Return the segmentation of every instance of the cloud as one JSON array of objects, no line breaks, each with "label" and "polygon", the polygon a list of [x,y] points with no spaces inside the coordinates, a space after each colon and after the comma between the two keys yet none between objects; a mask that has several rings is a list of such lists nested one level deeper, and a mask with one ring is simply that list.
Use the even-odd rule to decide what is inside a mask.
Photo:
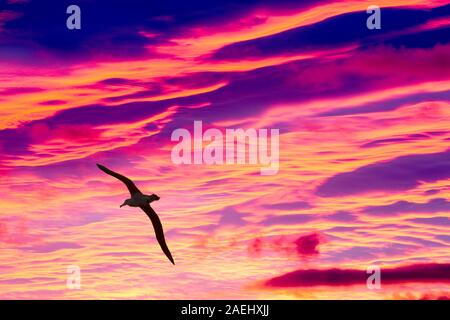
[{"label": "cloud", "polygon": [[248,243],[247,249],[250,256],[260,256],[263,250],[264,243],[262,238],[255,238]]},{"label": "cloud", "polygon": [[4,284],[21,285],[31,285],[36,283],[36,282],[40,283],[41,282],[50,282],[55,280],[54,278],[48,277],[35,277],[31,278],[18,278],[12,279],[0,280],[0,284]]},{"label": "cloud", "polygon": [[[177,108],[175,107],[153,115],[146,119],[141,116],[140,120],[127,122],[122,119],[109,120],[118,123],[111,124],[95,125],[79,121],[76,125],[69,122],[76,122],[74,117],[70,120],[58,122],[53,118],[46,121],[36,121],[17,130],[6,130],[0,131],[0,138],[7,137],[6,149],[9,149],[11,157],[3,163],[12,166],[18,165],[29,166],[38,166],[52,164],[65,161],[82,159],[99,152],[103,152],[134,145],[144,138],[157,134],[160,130],[176,112]],[[90,117],[89,121],[96,121]],[[17,154],[11,152],[18,150]]]},{"label": "cloud", "polygon": [[280,253],[285,256],[291,257],[308,258],[316,256],[319,254],[319,244],[322,243],[324,238],[318,233],[310,233],[312,234],[302,235],[297,237],[280,235],[282,236],[257,237],[248,242],[247,247],[249,255],[254,257],[261,256],[264,250],[274,251]]},{"label": "cloud", "polygon": [[223,228],[230,228],[230,227],[234,229],[247,226],[248,222],[244,218],[249,214],[240,212],[232,206],[228,206],[218,210],[212,211],[207,213],[208,217],[213,216],[215,217],[213,218],[218,220],[214,223],[207,223],[192,227],[174,228],[167,232],[167,235],[180,236],[186,236],[192,234],[198,234],[199,232],[206,235],[205,241],[207,241],[218,229]]},{"label": "cloud", "polygon": [[313,207],[308,203],[304,201],[294,201],[292,202],[284,202],[269,204],[265,204],[261,207],[268,209],[285,210],[294,210],[309,209]]},{"label": "cloud", "polygon": [[33,251],[31,252],[38,253],[47,253],[65,249],[79,249],[84,247],[74,242],[64,242],[60,241],[62,242],[53,242],[42,244],[32,245],[34,246],[23,247],[24,250]]},{"label": "cloud", "polygon": [[39,103],[40,105],[49,106],[62,105],[67,103],[66,101],[62,100],[46,100],[48,101],[43,101]]},{"label": "cloud", "polygon": [[450,235],[441,234],[439,235],[435,235],[434,237],[439,240],[442,241],[449,243],[450,243]]},{"label": "cloud", "polygon": [[[360,28],[361,23],[366,17],[366,12],[361,11],[337,15],[316,23],[291,29],[268,36],[230,44],[223,47],[216,51],[212,56],[213,59],[222,59],[229,60],[255,58],[263,56],[299,52],[306,52],[331,47],[335,47],[353,43],[361,43],[365,45],[375,42],[380,43],[384,39],[389,40],[396,35],[390,35],[394,28],[398,32],[409,29],[411,33],[415,32],[409,28],[419,25],[440,14],[432,10],[424,10],[398,9],[384,8],[383,13],[383,20],[390,28],[380,29],[374,38],[374,33],[366,28]],[[343,33],[339,31],[344,29],[348,32]]]},{"label": "cloud", "polygon": [[7,10],[3,10],[5,11],[0,11],[0,32],[4,31],[3,30],[3,27],[9,22],[18,18],[22,15],[21,13]]},{"label": "cloud", "polygon": [[417,244],[424,248],[437,247],[445,247],[447,246],[439,242],[427,240],[415,237],[407,236],[398,236],[394,238],[396,239],[395,240],[405,241],[404,242]]},{"label": "cloud", "polygon": [[390,160],[376,163],[361,167],[353,171],[340,173],[328,179],[316,189],[316,194],[323,197],[336,197],[380,191],[385,192],[396,192],[408,190],[414,188],[423,182],[434,182],[440,180],[446,179],[450,177],[450,150],[437,153],[403,156]]},{"label": "cloud", "polygon": [[35,93],[44,91],[44,89],[43,88],[35,87],[8,87],[1,90],[0,89],[0,93],[2,96],[17,95],[22,94]]},{"label": "cloud", "polygon": [[301,236],[295,241],[297,253],[301,256],[311,256],[318,255],[319,253],[318,246],[321,242],[321,238],[319,234],[317,233],[312,233],[314,234],[304,235],[306,236]]},{"label": "cloud", "polygon": [[312,221],[316,218],[314,215],[310,214],[293,214],[291,215],[274,215],[266,217],[261,223],[261,225],[267,226],[280,225],[288,225],[306,223]]},{"label": "cloud", "polygon": [[450,225],[450,218],[446,217],[433,217],[429,218],[421,218],[409,219],[408,221],[414,222],[415,223],[427,225],[438,226],[449,227]]},{"label": "cloud", "polygon": [[380,139],[369,142],[362,145],[361,148],[370,148],[383,146],[391,144],[391,145],[394,144],[402,142],[407,142],[421,140],[430,138],[428,135],[424,134],[409,134],[411,135],[402,136],[394,138],[392,138]]},{"label": "cloud", "polygon": [[437,199],[432,199],[425,203],[416,203],[402,200],[388,205],[380,206],[371,206],[367,207],[362,210],[365,213],[372,215],[383,216],[387,216],[396,215],[404,213],[425,213],[446,212],[450,211],[450,202],[443,198],[435,198]]},{"label": "cloud", "polygon": [[450,300],[450,293],[446,292],[436,293],[430,292],[432,293],[427,293],[423,294],[420,298],[420,300]]},{"label": "cloud", "polygon": [[37,123],[30,126],[29,131],[30,137],[34,142],[50,140],[63,140],[71,142],[94,141],[100,137],[100,131],[88,125],[72,125],[66,124],[62,125],[58,125],[53,128],[50,127],[43,122]]},{"label": "cloud", "polygon": [[29,226],[28,221],[21,217],[16,219],[10,219],[10,221],[0,221],[0,244],[10,244],[16,246],[42,241],[42,236],[39,236],[32,234]]},{"label": "cloud", "polygon": [[450,300],[450,292],[446,291],[438,290],[431,290],[428,292],[421,292],[417,293],[413,292],[398,292],[394,293],[390,299],[395,300]]},{"label": "cloud", "polygon": [[[312,269],[298,270],[269,279],[264,283],[268,287],[278,288],[287,287],[301,287],[324,286],[338,286],[361,285],[365,285],[368,277],[366,270],[346,269],[332,268],[334,269]],[[428,264],[419,264],[390,268],[381,268],[381,284],[414,283],[420,283],[424,282],[431,283],[450,283],[450,264],[426,263]]]},{"label": "cloud", "polygon": [[355,213],[354,213],[347,211],[337,211],[337,212],[327,215],[324,218],[329,221],[348,222],[354,222],[358,220],[358,218]]},{"label": "cloud", "polygon": [[213,215],[218,215],[220,218],[217,225],[220,226],[227,225],[242,226],[247,224],[247,222],[242,218],[246,216],[246,214],[240,212],[235,209],[236,208],[230,207],[225,207],[224,209],[217,211],[211,212],[208,214]]}]

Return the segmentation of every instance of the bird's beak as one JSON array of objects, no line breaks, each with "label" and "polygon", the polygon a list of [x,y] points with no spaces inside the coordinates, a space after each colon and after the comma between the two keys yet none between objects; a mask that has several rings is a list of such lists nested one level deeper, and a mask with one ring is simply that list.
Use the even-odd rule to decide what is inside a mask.
[{"label": "bird's beak", "polygon": [[120,206],[121,209],[124,205],[125,207],[125,203],[121,205]]}]

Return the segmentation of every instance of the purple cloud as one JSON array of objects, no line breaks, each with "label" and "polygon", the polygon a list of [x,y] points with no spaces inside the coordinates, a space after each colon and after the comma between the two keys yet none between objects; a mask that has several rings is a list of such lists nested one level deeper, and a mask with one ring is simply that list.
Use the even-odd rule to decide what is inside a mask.
[{"label": "purple cloud", "polygon": [[450,211],[450,203],[445,199],[441,198],[437,198],[429,201],[425,203],[417,203],[405,201],[399,201],[392,204],[381,206],[370,206],[365,208],[363,212],[373,215],[385,216],[401,214],[402,213],[425,213],[442,212],[446,212]]},{"label": "purple cloud", "polygon": [[35,253],[47,253],[65,249],[79,249],[84,247],[78,244],[69,242],[51,242],[53,243],[48,243],[36,245],[24,248],[26,250],[31,251]]},{"label": "purple cloud", "polygon": [[296,214],[294,215],[284,215],[270,216],[261,222],[261,224],[265,226],[280,225],[284,225],[299,224],[309,222],[315,219],[315,216],[311,214]]},{"label": "purple cloud", "polygon": [[339,211],[332,214],[325,216],[326,220],[332,221],[343,222],[354,222],[358,220],[357,216],[353,213],[346,211]]},{"label": "purple cloud", "polygon": [[413,189],[422,182],[434,182],[440,180],[446,179],[450,177],[450,150],[438,153],[415,155],[409,155],[400,157],[387,161],[380,162],[361,167],[353,171],[349,172],[340,173],[328,179],[321,185],[317,188],[316,192],[319,196],[326,197],[344,196],[378,191],[395,192]]},{"label": "purple cloud", "polygon": [[308,203],[304,201],[294,201],[292,202],[283,202],[272,204],[264,204],[263,207],[267,209],[286,210],[294,210],[309,209],[313,207]]},{"label": "purple cloud", "polygon": [[433,217],[431,218],[421,218],[409,219],[408,221],[414,222],[416,223],[429,225],[438,226],[442,226],[449,227],[450,225],[450,218],[446,217]]},{"label": "purple cloud", "polygon": [[405,142],[421,140],[429,138],[429,136],[425,134],[410,134],[410,135],[394,138],[381,139],[372,141],[364,144],[360,147],[365,148],[371,148],[381,146],[398,143]]}]

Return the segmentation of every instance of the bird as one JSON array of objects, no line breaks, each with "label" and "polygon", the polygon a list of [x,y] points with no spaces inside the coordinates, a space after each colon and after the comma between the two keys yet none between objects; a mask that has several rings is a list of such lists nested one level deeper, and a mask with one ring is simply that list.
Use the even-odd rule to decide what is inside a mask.
[{"label": "bird", "polygon": [[146,195],[141,192],[134,183],[133,181],[128,178],[109,169],[102,165],[97,163],[97,167],[101,170],[107,174],[112,176],[118,179],[124,183],[130,192],[131,198],[125,200],[120,206],[121,209],[124,206],[137,207],[141,208],[147,215],[150,219],[153,225],[156,237],[157,240],[162,250],[174,266],[175,263],[171,253],[166,243],[163,229],[161,221],[156,213],[150,205],[150,203],[156,201],[161,198],[155,194],[150,195]]}]

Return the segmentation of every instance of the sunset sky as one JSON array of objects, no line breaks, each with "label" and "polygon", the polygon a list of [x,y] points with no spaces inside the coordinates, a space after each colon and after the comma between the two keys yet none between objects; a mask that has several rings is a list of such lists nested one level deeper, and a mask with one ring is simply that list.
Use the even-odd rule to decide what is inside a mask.
[{"label": "sunset sky", "polygon": [[[417,0],[371,1],[290,0],[244,1],[184,1],[0,0],[0,299],[433,299],[450,298],[450,1]],[[195,120],[207,128],[280,129],[279,172],[274,175],[260,175],[260,165],[176,165],[171,160],[171,133],[180,127],[192,131]],[[140,209],[119,206],[129,195],[123,183],[99,171],[96,162],[132,178],[144,193],[156,193],[162,199],[151,204],[162,220],[168,245],[177,265],[172,265],[158,247],[150,220]],[[81,7],[81,30],[66,29],[66,8],[73,3]],[[366,268],[372,264],[381,267],[381,290],[369,290],[366,285]],[[366,25],[368,5],[381,6],[381,30],[369,30]],[[81,290],[66,288],[67,266],[80,266]]]}]

